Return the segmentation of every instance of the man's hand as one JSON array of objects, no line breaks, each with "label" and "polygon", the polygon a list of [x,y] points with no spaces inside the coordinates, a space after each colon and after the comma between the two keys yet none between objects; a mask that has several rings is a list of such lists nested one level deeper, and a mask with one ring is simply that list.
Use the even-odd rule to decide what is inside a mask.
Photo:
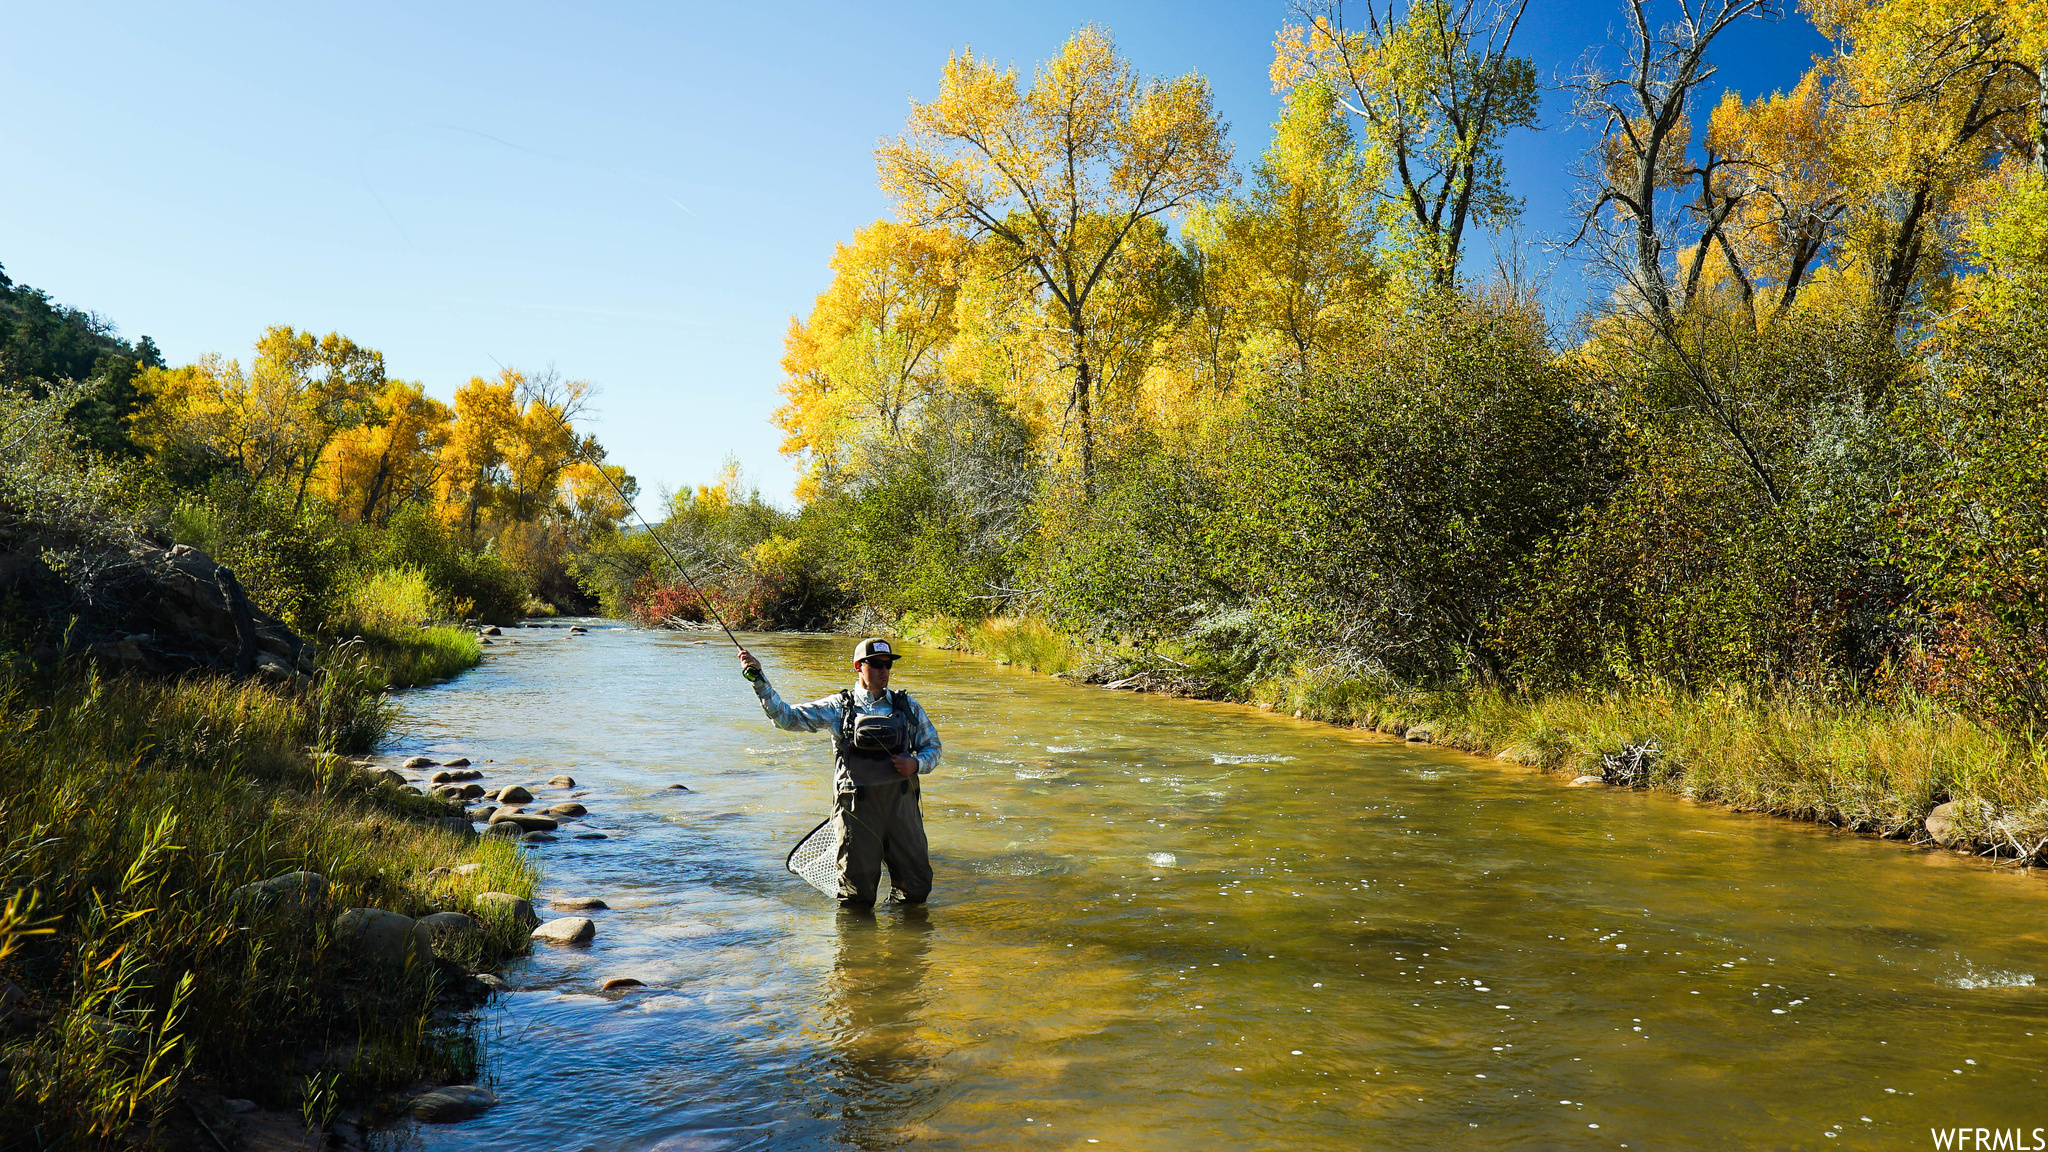
[{"label": "man's hand", "polygon": [[918,770],[918,762],[913,756],[897,755],[892,757],[893,766],[899,775],[907,778],[916,775]]},{"label": "man's hand", "polygon": [[748,651],[741,649],[738,655],[745,677],[751,681],[760,679],[762,675],[761,666],[758,660]]}]

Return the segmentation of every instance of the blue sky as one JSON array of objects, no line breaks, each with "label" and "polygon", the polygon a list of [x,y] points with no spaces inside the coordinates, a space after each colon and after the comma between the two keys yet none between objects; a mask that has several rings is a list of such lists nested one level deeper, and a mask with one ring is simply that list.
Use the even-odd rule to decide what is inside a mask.
[{"label": "blue sky", "polygon": [[[883,4],[334,5],[10,4],[0,8],[0,52],[10,82],[0,121],[0,261],[9,275],[154,339],[174,363],[211,351],[241,357],[268,324],[341,332],[386,353],[389,370],[446,398],[471,375],[550,365],[601,387],[593,429],[648,490],[712,481],[730,452],[768,496],[785,500],[795,478],[772,426],[783,332],[824,285],[832,244],[889,210],[874,184],[873,146],[900,129],[910,99],[930,97],[947,53],[962,46],[1028,68],[1084,22],[1104,24],[1143,72],[1208,76],[1244,169],[1264,147],[1278,106],[1266,80],[1273,35],[1289,14],[1286,3],[1060,3],[1007,5]],[[1540,132],[1519,133],[1506,150],[1511,183],[1528,202],[1522,232],[1532,240],[1568,229],[1566,171],[1590,139],[1549,96]],[[1724,81],[1749,94],[1789,87],[1824,42],[1797,16],[1776,24],[1751,23],[1718,52]],[[1520,42],[1548,82],[1620,29],[1618,3],[1534,0]]]}]

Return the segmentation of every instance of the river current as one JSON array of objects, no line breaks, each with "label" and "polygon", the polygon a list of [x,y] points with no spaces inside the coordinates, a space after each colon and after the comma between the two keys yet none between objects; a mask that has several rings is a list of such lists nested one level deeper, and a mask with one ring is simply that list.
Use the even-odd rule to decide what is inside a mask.
[{"label": "river current", "polygon": [[[398,1147],[653,1152],[772,1149],[1930,1148],[1933,1128],[2048,1129],[2048,885],[2038,875],[1655,795],[1576,787],[1517,766],[1250,710],[1083,687],[937,650],[909,648],[893,683],[923,701],[944,738],[944,761],[923,787],[937,885],[928,908],[844,914],[782,868],[785,852],[829,810],[829,744],[770,726],[723,642],[581,620],[590,630],[512,628],[476,671],[403,697],[392,755],[470,756],[492,785],[572,774],[591,813],[558,842],[531,848],[545,871],[536,899],[601,896],[597,938],[585,947],[535,946],[476,1024],[498,1107],[467,1123],[393,1130]],[[748,636],[786,700],[806,701],[848,684],[850,637]],[[600,994],[612,976],[640,978],[648,988]]]}]

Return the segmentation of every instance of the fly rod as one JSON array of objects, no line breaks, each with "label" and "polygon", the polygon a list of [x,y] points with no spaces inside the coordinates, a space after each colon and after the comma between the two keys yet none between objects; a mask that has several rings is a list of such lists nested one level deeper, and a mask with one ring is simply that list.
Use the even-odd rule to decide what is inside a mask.
[{"label": "fly rod", "polygon": [[[615,495],[666,555],[686,586],[697,598],[714,621],[739,651],[745,651],[712,602],[693,581],[675,553],[637,510],[636,506],[629,500],[601,462],[593,462],[594,468],[605,480]],[[557,419],[574,440],[573,429],[564,415],[557,414]],[[754,667],[746,667],[743,674],[750,681],[758,679],[759,674]]]}]

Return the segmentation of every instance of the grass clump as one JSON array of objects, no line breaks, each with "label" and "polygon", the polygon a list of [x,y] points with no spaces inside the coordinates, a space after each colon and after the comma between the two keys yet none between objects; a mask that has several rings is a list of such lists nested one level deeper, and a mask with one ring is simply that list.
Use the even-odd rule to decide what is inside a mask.
[{"label": "grass clump", "polygon": [[1040,619],[1016,616],[994,617],[970,621],[948,616],[930,616],[905,619],[900,625],[906,637],[916,642],[943,648],[967,651],[1000,663],[1056,675],[1072,672],[1088,660],[1086,652]]},{"label": "grass clump", "polygon": [[[446,803],[375,784],[346,757],[381,737],[388,716],[367,688],[369,669],[345,664],[303,695],[226,679],[142,682],[73,669],[48,682],[0,671],[0,977],[25,991],[21,1007],[0,1029],[0,1131],[35,1134],[42,1146],[149,1144],[179,1092],[194,1082],[270,1104],[332,1115],[332,1101],[424,1078],[474,1075],[474,1051],[432,1030],[438,970],[419,969],[403,980],[368,978],[345,961],[330,933],[334,915],[347,907],[375,907],[414,916],[441,909],[471,911],[479,891],[532,892],[533,873],[509,843],[463,837],[413,817],[450,815]],[[316,872],[328,882],[323,899],[259,917],[231,894],[243,885],[297,871]],[[459,961],[477,967],[521,943],[499,935]],[[451,870],[465,861],[482,865],[465,876]]]}]

